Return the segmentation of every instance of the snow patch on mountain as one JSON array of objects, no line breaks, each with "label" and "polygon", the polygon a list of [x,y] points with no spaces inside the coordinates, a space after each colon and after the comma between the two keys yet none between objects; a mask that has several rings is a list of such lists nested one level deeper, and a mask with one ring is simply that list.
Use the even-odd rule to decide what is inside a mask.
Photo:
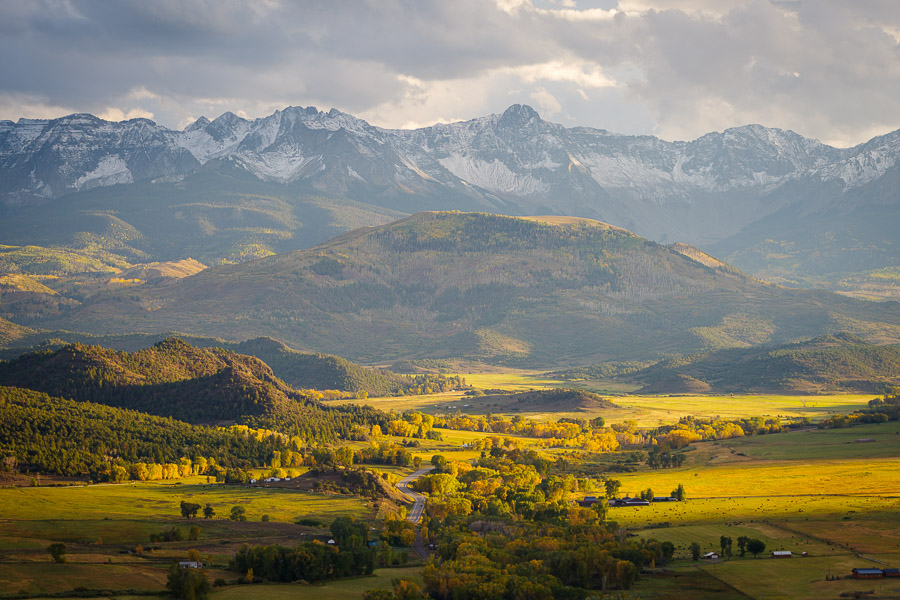
[{"label": "snow patch on mountain", "polygon": [[322,166],[322,155],[305,155],[302,147],[285,144],[273,151],[258,153],[246,151],[240,153],[234,157],[256,176],[263,180],[281,183],[288,183],[317,172]]},{"label": "snow patch on mountain", "polygon": [[872,140],[853,149],[852,154],[843,160],[829,164],[817,170],[816,174],[824,181],[839,179],[843,180],[845,191],[862,186],[881,177],[885,172],[896,164],[900,155],[900,132],[894,132]]},{"label": "snow patch on mountain", "polygon": [[487,161],[469,156],[459,155],[451,155],[437,160],[441,165],[457,177],[473,185],[495,192],[528,196],[548,192],[550,187],[528,173],[516,173],[500,160]]},{"label": "snow patch on mountain", "polygon": [[238,125],[230,134],[219,139],[214,138],[205,128],[196,128],[177,133],[173,137],[174,144],[188,151],[202,164],[212,159],[223,157],[234,151],[251,130],[251,123],[245,122]]},{"label": "snow patch on mountain", "polygon": [[95,169],[76,179],[72,185],[75,189],[80,190],[88,189],[96,187],[133,183],[134,180],[132,174],[124,160],[120,156],[108,154],[100,159]]},{"label": "snow patch on mountain", "polygon": [[680,173],[677,180],[672,173],[646,163],[632,156],[617,154],[613,155],[592,153],[579,157],[579,163],[588,169],[592,178],[603,187],[620,188],[629,188],[639,192],[644,196],[656,198],[666,194],[659,193],[661,186],[669,190],[672,186],[673,181],[688,182],[698,185],[705,184],[705,179],[701,175],[689,176]]}]

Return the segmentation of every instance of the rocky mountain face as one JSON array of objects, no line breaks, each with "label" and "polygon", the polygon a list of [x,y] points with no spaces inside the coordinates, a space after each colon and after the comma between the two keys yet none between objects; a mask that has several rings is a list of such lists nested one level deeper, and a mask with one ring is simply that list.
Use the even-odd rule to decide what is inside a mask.
[{"label": "rocky mountain face", "polygon": [[[70,195],[73,204],[100,187],[147,182],[140,193],[152,206],[154,189],[169,195],[166,185],[196,177],[233,177],[240,173],[261,185],[281,187],[294,197],[320,196],[401,213],[442,209],[475,210],[513,215],[558,214],[599,219],[661,242],[682,241],[720,252],[764,275],[771,264],[752,260],[753,254],[772,254],[758,246],[771,238],[753,227],[766,222],[764,230],[783,229],[775,238],[783,251],[798,240],[832,232],[836,224],[868,221],[881,210],[892,224],[896,219],[900,130],[849,149],[833,148],[789,131],[750,125],[710,134],[689,142],[667,142],[651,136],[626,136],[584,127],[568,128],[545,121],[529,106],[513,105],[502,114],[414,130],[384,130],[340,111],[321,112],[313,108],[290,108],[250,121],[228,112],[212,121],[202,118],[181,131],[169,130],[143,118],[113,124],[87,114],[51,120],[0,121],[0,201],[14,220],[17,207],[32,206]],[[898,264],[895,250],[879,244],[871,268]],[[116,211],[116,200],[106,195],[102,209]],[[66,203],[55,202],[53,210],[60,212]],[[839,235],[854,239],[857,229]],[[114,196],[128,195],[127,187]]]}]

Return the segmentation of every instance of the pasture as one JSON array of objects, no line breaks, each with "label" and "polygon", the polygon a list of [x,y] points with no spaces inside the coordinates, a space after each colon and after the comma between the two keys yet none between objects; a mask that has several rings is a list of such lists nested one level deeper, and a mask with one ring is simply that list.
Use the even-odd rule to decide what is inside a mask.
[{"label": "pasture", "polygon": [[[896,424],[889,423],[836,430],[812,430],[696,444],[684,469],[643,472],[613,476],[621,481],[623,495],[651,487],[661,496],[681,482],[687,489],[689,500],[678,503],[653,503],[647,507],[610,509],[610,517],[641,537],[672,542],[676,547],[676,560],[671,567],[678,574],[701,570],[745,597],[813,599],[838,596],[845,592],[872,590],[887,593],[900,586],[889,580],[858,581],[846,579],[828,581],[828,576],[847,576],[854,567],[884,566],[865,557],[894,566],[900,565],[900,446],[897,442]],[[697,541],[703,552],[720,550],[720,536],[733,538],[733,558],[717,564],[690,561],[689,545]],[[756,558],[738,556],[737,537],[757,538],[766,543],[766,552]],[[807,551],[808,557],[771,559],[772,550],[789,550],[797,554]],[[876,442],[855,443],[862,437]],[[874,458],[864,456],[869,449]]]},{"label": "pasture", "polygon": [[836,413],[847,414],[864,407],[877,394],[830,394],[798,395],[782,394],[741,395],[640,395],[630,394],[636,387],[609,380],[587,380],[567,381],[551,378],[538,371],[513,370],[508,372],[498,371],[459,373],[468,384],[479,390],[500,390],[514,392],[563,387],[569,387],[594,392],[608,398],[620,408],[581,412],[523,411],[514,403],[502,403],[489,396],[473,397],[457,392],[412,396],[371,398],[346,401],[357,404],[367,404],[386,411],[401,412],[412,410],[433,414],[450,414],[458,411],[464,414],[479,415],[490,413],[508,416],[519,414],[535,420],[555,420],[561,417],[589,418],[602,415],[610,424],[634,419],[640,427],[652,427],[677,422],[682,416],[692,416],[700,418],[803,417],[818,421]]},{"label": "pasture", "polygon": [[202,478],[187,478],[185,483],[149,482],[83,486],[51,487],[0,488],[0,506],[4,507],[0,530],[7,521],[136,521],[160,522],[181,518],[179,505],[182,500],[203,505],[212,504],[219,519],[226,517],[232,505],[245,506],[247,519],[258,521],[263,514],[268,514],[273,521],[292,522],[303,516],[316,515],[326,520],[342,515],[351,515],[362,519],[372,513],[365,501],[355,497],[303,492],[287,489],[199,483]]},{"label": "pasture", "polygon": [[376,569],[371,576],[331,581],[321,585],[278,584],[231,586],[216,592],[211,597],[215,600],[358,600],[364,591],[370,589],[389,589],[393,578],[411,579],[421,584],[420,567],[406,567],[404,568],[392,568]]},{"label": "pasture", "polygon": [[[197,549],[206,563],[218,568],[208,569],[210,580],[220,577],[230,580],[236,577],[234,573],[218,570],[225,567],[232,554],[242,543],[289,544],[306,536],[328,531],[294,525],[299,518],[315,518],[326,526],[337,516],[348,515],[367,520],[373,519],[376,513],[370,503],[355,496],[321,494],[288,489],[206,484],[204,478],[194,477],[177,484],[167,482],[59,487],[0,488],[0,559],[4,563],[0,573],[0,589],[31,594],[55,594],[77,588],[147,591],[163,589],[171,561],[185,559],[188,549]],[[179,503],[183,500],[203,505],[211,504],[217,513],[214,519],[181,519]],[[45,550],[53,541],[67,544],[67,563],[54,564]],[[182,532],[184,541],[151,542],[150,537],[174,526]],[[247,522],[227,521],[231,507],[236,505],[245,507]],[[199,526],[199,540],[188,540],[188,529]],[[147,549],[140,557],[132,552],[139,544]],[[270,522],[259,522],[264,514],[269,516]]]}]

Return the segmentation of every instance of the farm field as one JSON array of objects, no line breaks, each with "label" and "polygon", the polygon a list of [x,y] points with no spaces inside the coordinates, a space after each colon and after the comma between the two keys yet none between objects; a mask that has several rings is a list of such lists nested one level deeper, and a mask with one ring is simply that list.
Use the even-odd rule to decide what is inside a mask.
[{"label": "farm field", "polygon": [[[370,503],[357,497],[322,494],[280,488],[244,487],[205,483],[205,478],[193,477],[180,484],[146,482],[133,484],[51,487],[0,488],[0,505],[3,509],[0,523],[0,589],[31,594],[50,593],[55,594],[76,588],[150,591],[164,589],[170,562],[184,559],[189,548],[198,550],[206,563],[215,566],[207,571],[211,581],[219,577],[232,581],[237,574],[221,570],[241,543],[289,543],[306,535],[327,534],[327,530],[294,525],[297,519],[311,517],[326,525],[338,516],[347,515],[368,520],[375,516]],[[187,520],[181,518],[179,504],[182,500],[214,506],[216,518]],[[52,563],[45,549],[53,541],[67,544],[67,563]],[[151,542],[150,536],[175,526],[183,532],[185,541]],[[225,519],[233,505],[245,506],[247,522],[236,522]],[[199,527],[199,540],[187,540],[188,528]],[[139,545],[149,548],[141,557],[128,552]],[[269,515],[270,522],[259,522],[264,514]]]},{"label": "farm field", "polygon": [[225,517],[231,506],[239,504],[245,507],[248,520],[258,520],[265,513],[274,521],[289,522],[310,514],[326,519],[341,515],[351,515],[359,518],[367,516],[371,511],[360,498],[297,491],[279,488],[247,487],[199,483],[202,478],[186,478],[182,484],[145,482],[132,484],[50,487],[0,488],[0,506],[4,507],[0,528],[10,521],[60,521],[145,520],[150,522],[171,520],[180,516],[179,504],[182,500],[203,504],[212,504],[219,518]]},{"label": "farm field", "polygon": [[[833,557],[816,557],[781,559],[764,558],[754,559],[739,559],[702,567],[706,571],[744,593],[751,598],[763,598],[774,600],[818,600],[824,598],[839,598],[842,593],[874,590],[876,596],[887,594],[894,598],[900,585],[897,581],[888,579],[865,580],[841,579],[829,582],[826,578],[829,573],[846,574],[856,567],[878,567],[878,563],[866,561],[849,554]],[[900,556],[896,554],[877,558],[891,560],[894,565]]]},{"label": "farm field", "polygon": [[629,395],[637,387],[612,381],[602,380],[565,381],[547,377],[544,373],[533,371],[459,373],[468,384],[479,390],[497,389],[512,392],[565,387],[590,391],[608,398],[620,408],[581,412],[543,412],[536,410],[521,413],[514,404],[501,404],[489,397],[473,397],[454,392],[416,396],[378,397],[347,401],[355,404],[370,405],[382,410],[400,413],[409,409],[432,414],[461,412],[465,414],[478,415],[490,413],[510,416],[520,414],[539,421],[570,417],[584,418],[602,415],[610,424],[634,419],[640,427],[653,427],[663,424],[677,422],[682,416],[693,416],[698,418],[807,417],[815,422],[836,413],[848,414],[864,406],[878,394],[832,394],[798,395],[780,394],[744,395]]},{"label": "farm field", "polygon": [[655,396],[633,395],[616,397],[612,400],[628,413],[609,415],[612,423],[619,419],[636,419],[641,426],[655,426],[676,421],[683,416],[702,418],[720,417],[725,419],[755,417],[807,417],[816,421],[834,413],[847,414],[863,407],[878,394],[832,394],[828,395],[784,395],[670,396]]},{"label": "farm field", "polygon": [[421,583],[420,567],[375,569],[372,576],[332,581],[321,585],[309,585],[287,584],[274,585],[232,586],[214,593],[211,597],[217,600],[295,600],[355,600],[361,598],[363,591],[370,589],[390,589],[392,578],[407,578]]},{"label": "farm field", "polygon": [[[610,517],[641,537],[674,543],[676,561],[670,567],[678,574],[701,570],[748,598],[780,598],[815,599],[840,596],[844,592],[871,590],[895,594],[900,585],[888,580],[855,581],[847,578],[828,582],[827,575],[847,576],[854,567],[900,566],[900,446],[897,442],[896,424],[889,423],[834,430],[812,430],[695,444],[685,468],[615,475],[622,483],[622,493],[635,493],[649,487],[663,494],[683,482],[690,498],[683,503],[653,503],[647,507],[610,509]],[[766,551],[759,558],[739,557],[736,543],[733,548],[734,558],[717,564],[690,561],[689,545],[697,541],[703,552],[720,551],[720,536],[757,538],[766,543]],[[772,550],[788,550],[809,555],[788,560],[769,558]],[[877,458],[866,458],[860,448],[869,448]],[[859,438],[874,438],[876,442],[854,443]],[[640,581],[635,590],[643,589]]]}]

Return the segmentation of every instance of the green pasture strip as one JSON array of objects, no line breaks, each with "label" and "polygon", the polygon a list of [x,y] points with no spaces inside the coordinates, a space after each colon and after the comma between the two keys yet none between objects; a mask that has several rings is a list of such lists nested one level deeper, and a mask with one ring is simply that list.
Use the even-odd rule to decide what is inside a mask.
[{"label": "green pasture strip", "polygon": [[[720,552],[720,536],[732,537],[733,542],[732,552],[736,558],[739,554],[737,539],[742,536],[758,539],[766,543],[766,553],[776,550],[788,550],[797,554],[805,552],[811,555],[828,556],[842,552],[822,541],[813,539],[761,522],[741,522],[734,524],[721,524],[665,527],[643,530],[637,533],[640,537],[672,542],[676,548],[676,558],[690,559],[690,546],[694,541],[699,544],[703,553],[713,551]],[[752,557],[748,552],[746,559]]]},{"label": "green pasture strip", "polygon": [[680,468],[609,475],[621,482],[621,494],[635,495],[649,487],[659,496],[667,495],[680,484],[684,485],[689,498],[732,498],[748,496],[764,497],[797,496],[823,496],[832,495],[890,497],[900,501],[900,458],[881,458],[868,460],[836,460],[759,463],[735,463],[719,466],[692,465]]},{"label": "green pasture strip", "polygon": [[[518,414],[537,421],[555,421],[562,417],[589,418],[602,415],[610,424],[634,419],[643,428],[675,423],[683,416],[732,419],[755,417],[807,417],[816,422],[836,413],[849,414],[865,406],[876,394],[770,395],[681,395],[665,396],[643,395],[611,395],[609,390],[582,382],[563,382],[556,380],[534,378],[529,380],[533,385],[521,383],[527,379],[520,375],[491,373],[478,375],[488,383],[482,389],[501,389],[515,391],[553,387],[573,387],[605,395],[620,408],[583,411],[544,411],[536,407],[525,407],[531,410],[513,410],[520,408],[514,403],[497,404],[488,398],[464,396],[458,392],[428,395],[351,400],[347,402],[400,413],[411,409],[431,414],[452,414],[458,411],[467,415],[478,416],[489,412],[510,417]],[[476,375],[463,375],[468,380]]]},{"label": "green pasture strip", "polygon": [[869,497],[803,497],[799,496],[763,497],[749,498],[693,499],[685,502],[665,503],[653,503],[649,506],[610,509],[609,518],[635,529],[643,529],[649,526],[667,523],[674,525],[696,525],[719,524],[728,522],[789,521],[793,522],[818,521],[829,518],[840,519],[846,515],[856,513],[888,513],[900,510],[900,500],[893,498]]},{"label": "green pasture strip", "polygon": [[412,579],[421,585],[420,567],[407,567],[392,569],[376,569],[372,576],[333,581],[318,585],[286,584],[245,585],[231,586],[214,592],[211,597],[215,600],[328,600],[359,600],[366,589],[390,589],[392,578],[401,578]]},{"label": "green pasture strip", "polygon": [[546,377],[544,373],[539,371],[510,371],[512,372],[489,373],[457,373],[464,378],[467,384],[477,389],[501,389],[509,391],[526,391],[532,389],[545,389],[551,387],[563,387],[568,383],[558,379]]},{"label": "green pasture strip", "polygon": [[[804,521],[800,523],[772,521],[774,526],[782,526],[792,531],[800,531],[808,536],[831,541],[865,554],[892,553],[900,553],[900,510],[885,512],[849,512],[838,518]],[[892,565],[900,568],[900,564]]]},{"label": "green pasture strip", "polygon": [[896,580],[864,580],[842,579],[835,581],[827,581],[828,574],[843,577],[850,574],[854,567],[872,567],[878,565],[844,553],[840,556],[775,559],[768,556],[755,559],[726,561],[719,564],[702,566],[705,571],[752,597],[770,600],[819,600],[823,598],[836,598],[847,592],[874,590],[877,597],[892,592],[898,585]]},{"label": "green pasture strip", "polygon": [[631,412],[633,416],[622,414],[610,419],[627,418],[636,419],[641,426],[655,426],[662,424],[676,422],[683,416],[711,418],[718,417],[730,419],[761,416],[768,417],[808,417],[813,420],[819,420],[833,413],[847,414],[865,407],[877,394],[835,394],[831,395],[739,395],[708,396],[698,395],[654,396],[623,396],[612,399],[614,403]]},{"label": "green pasture strip", "polygon": [[210,484],[181,485],[146,483],[53,488],[49,487],[0,488],[0,503],[3,518],[7,520],[100,520],[108,518],[116,521],[134,519],[167,520],[181,518],[179,505],[182,500],[202,504],[213,504],[218,519],[227,516],[231,507],[238,504],[245,507],[248,520],[258,520],[264,514],[277,521],[292,522],[302,516],[316,516],[326,520],[342,515],[351,515],[361,519],[370,516],[371,512],[365,501],[356,497],[321,494],[280,488],[267,488]]},{"label": "green pasture strip", "polygon": [[890,423],[870,424],[838,429],[801,431],[784,434],[746,437],[724,440],[720,443],[751,458],[775,460],[812,460],[822,458],[855,458],[862,459],[900,456],[900,424]]}]

